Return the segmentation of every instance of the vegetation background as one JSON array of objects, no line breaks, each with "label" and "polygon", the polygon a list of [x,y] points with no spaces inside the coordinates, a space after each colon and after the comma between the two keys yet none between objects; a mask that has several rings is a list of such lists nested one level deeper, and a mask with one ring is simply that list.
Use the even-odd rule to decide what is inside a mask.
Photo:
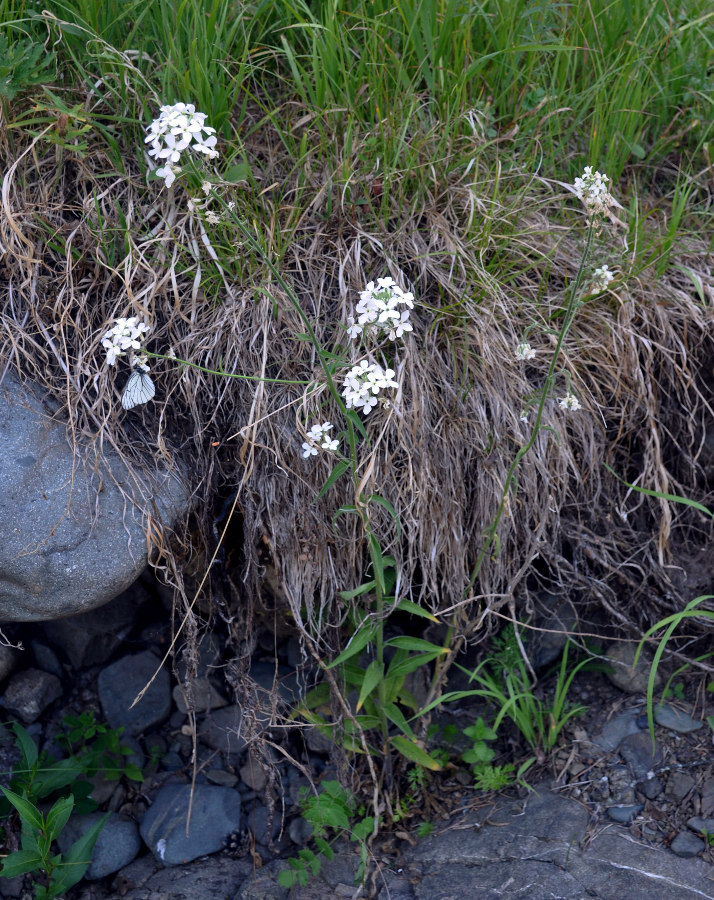
[{"label": "vegetation background", "polygon": [[[175,469],[197,500],[184,533],[153,532],[155,565],[173,585],[190,644],[209,623],[222,623],[235,649],[235,684],[248,668],[258,623],[268,620],[280,634],[298,630],[307,652],[325,663],[339,659],[351,634],[376,621],[364,645],[391,639],[386,622],[418,634],[394,604],[404,599],[432,617],[429,643],[451,659],[464,642],[484,642],[505,619],[527,621],[550,610],[553,595],[569,598],[581,633],[636,641],[654,622],[683,608],[712,574],[698,551],[711,546],[712,522],[699,508],[671,503],[672,494],[711,504],[714,470],[712,396],[713,11],[705,0],[574,0],[570,3],[505,0],[271,2],[95,0],[0,0],[0,156],[2,167],[0,361],[42,385],[61,404],[88,465],[112,446],[134,465],[138,480],[128,498],[147,506],[152,465]],[[366,281],[388,274],[415,295],[414,329],[402,349],[385,352],[401,383],[391,410],[372,412],[354,469],[317,498],[333,467],[330,457],[303,460],[300,445],[311,422],[329,420],[349,429],[326,375],[339,373],[349,343],[343,328]],[[218,132],[220,158],[167,189],[152,175],[143,137],[160,104],[194,103]],[[116,317],[133,315],[150,321],[156,401],[130,414],[120,408],[121,374],[106,368],[100,339]],[[587,164],[607,173],[620,208],[592,238],[572,325],[557,353],[552,386],[546,378],[589,237],[583,210],[569,187]],[[507,491],[508,468],[533,433],[532,403],[548,387],[540,428]],[[587,273],[605,263],[617,276],[605,290],[588,293]],[[375,495],[368,519],[335,515]],[[581,399],[581,411],[562,410],[556,402],[569,389]],[[526,338],[537,352],[534,360],[516,360],[514,349]],[[705,622],[690,619],[690,637],[705,633]]]}]

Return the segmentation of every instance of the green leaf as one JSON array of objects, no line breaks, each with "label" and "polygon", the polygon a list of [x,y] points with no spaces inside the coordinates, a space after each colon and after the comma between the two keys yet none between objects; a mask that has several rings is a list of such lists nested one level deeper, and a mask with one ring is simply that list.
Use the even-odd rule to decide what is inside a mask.
[{"label": "green leaf", "polygon": [[410,656],[405,659],[401,659],[397,660],[396,656],[392,661],[387,672],[387,678],[394,677],[402,681],[407,675],[441,655],[441,651],[438,652],[434,651]]},{"label": "green leaf", "polygon": [[604,467],[618,480],[630,489],[642,494],[653,497],[683,504],[694,508],[698,510],[711,518],[714,518],[714,514],[706,507],[698,502],[685,497],[643,488],[630,483],[623,479],[607,464],[603,463]]},{"label": "green leaf", "polygon": [[250,181],[251,172],[250,167],[246,162],[230,166],[223,176],[224,180],[234,184],[245,181]]},{"label": "green leaf", "polygon": [[350,467],[350,462],[348,461],[340,460],[335,466],[313,501],[314,503],[321,498],[330,488]]},{"label": "green leaf", "polygon": [[304,811],[303,816],[306,820],[318,828],[331,827],[337,829],[349,829],[349,814],[344,805],[330,796],[321,795],[314,799],[309,808]]},{"label": "green leaf", "polygon": [[38,759],[38,751],[37,747],[28,733],[19,723],[13,723],[12,730],[17,740],[22,756],[22,765],[31,773]]},{"label": "green leaf", "polygon": [[384,666],[382,661],[375,659],[370,663],[365,671],[356,708],[357,713],[362,707],[365,700],[379,684],[382,680],[384,675]]},{"label": "green leaf", "polygon": [[345,413],[346,417],[352,422],[354,428],[358,431],[365,441],[369,444],[369,439],[363,423],[361,419],[354,409],[347,409]]},{"label": "green leaf", "polygon": [[131,780],[138,782],[143,782],[144,778],[142,771],[136,764],[131,763],[127,763],[124,768],[124,775]]},{"label": "green leaf", "polygon": [[440,771],[442,768],[441,764],[427,753],[415,743],[405,737],[398,735],[390,737],[390,743],[406,758],[419,765],[432,771]]},{"label": "green leaf", "polygon": [[13,852],[6,857],[3,863],[3,867],[0,873],[0,877],[11,878],[31,872],[42,868],[44,862],[43,858],[33,851],[23,849]]},{"label": "green leaf", "polygon": [[336,529],[336,522],[342,515],[357,514],[357,508],[353,505],[345,505],[340,507],[339,507],[332,518],[331,525],[334,531]]},{"label": "green leaf", "polygon": [[423,639],[407,636],[401,636],[389,640],[385,642],[385,646],[397,647],[397,648],[416,651],[424,651],[433,653],[436,655],[442,655],[449,652],[449,648],[437,645]]},{"label": "green leaf", "polygon": [[75,756],[55,762],[46,768],[37,771],[33,784],[33,794],[40,798],[44,798],[57,791],[74,783],[84,770]]},{"label": "green leaf", "polygon": [[351,840],[365,841],[372,835],[374,828],[374,817],[370,816],[359,822],[355,823],[352,829]]},{"label": "green leaf", "polygon": [[46,815],[46,832],[50,840],[55,840],[64,828],[74,807],[74,798],[71,794],[67,797],[59,798]]},{"label": "green leaf", "polygon": [[333,668],[358,654],[373,640],[378,626],[372,625],[363,626],[353,637],[343,652],[331,663],[326,667],[329,669]]},{"label": "green leaf", "polygon": [[5,796],[18,812],[21,818],[23,826],[32,828],[38,831],[43,831],[45,827],[44,819],[41,812],[27,799],[15,793],[4,787],[0,787]]},{"label": "green leaf", "polygon": [[401,524],[398,516],[392,504],[385,498],[380,495],[375,493],[368,498],[367,503],[374,502],[386,509],[395,523],[397,528],[397,538],[401,538]]},{"label": "green leaf", "polygon": [[53,871],[49,887],[56,892],[51,896],[56,897],[63,893],[82,879],[91,862],[92,852],[101,831],[109,815],[108,812],[86,831],[70,848],[60,863]]},{"label": "green leaf", "polygon": [[407,599],[403,599],[397,604],[396,609],[416,615],[427,619],[435,623],[439,623],[439,619],[427,610],[424,609],[417,604]]},{"label": "green leaf", "polygon": [[414,734],[405,717],[400,708],[394,703],[386,703],[384,709],[384,711],[388,719],[393,723],[406,735],[413,740]]},{"label": "green leaf", "polygon": [[372,592],[376,586],[376,582],[373,580],[368,581],[358,587],[350,591],[343,591],[339,592],[339,595],[342,599],[347,600]]}]

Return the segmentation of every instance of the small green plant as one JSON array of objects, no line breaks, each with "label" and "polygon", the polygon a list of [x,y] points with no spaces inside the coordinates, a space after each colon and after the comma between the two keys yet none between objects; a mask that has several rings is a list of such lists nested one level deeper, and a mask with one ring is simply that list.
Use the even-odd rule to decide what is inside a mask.
[{"label": "small green plant", "polygon": [[52,82],[55,77],[56,60],[55,53],[47,51],[43,44],[29,39],[18,39],[14,37],[9,40],[6,34],[0,32],[0,102],[13,100],[19,92],[36,85]]},{"label": "small green plant", "polygon": [[93,786],[88,779],[101,771],[109,781],[124,775],[137,780],[143,779],[140,770],[132,764],[121,765],[122,756],[132,751],[120,745],[120,732],[96,722],[92,713],[85,713],[78,717],[68,717],[62,722],[63,732],[58,739],[70,753],[66,759],[56,760],[45,752],[41,753],[26,730],[16,722],[11,727],[20,751],[20,759],[10,775],[9,787],[1,787],[0,814],[6,836],[16,830],[16,817],[20,825],[19,849],[9,853],[3,861],[0,877],[9,878],[31,873],[39,880],[33,882],[36,900],[52,900],[64,893],[82,878],[90,863],[92,851],[106,818],[102,818],[84,833],[65,854],[53,853],[52,847],[73,812],[86,813],[96,809],[97,804],[90,796]]},{"label": "small green plant", "polygon": [[706,828],[703,828],[700,833],[709,847],[714,847],[714,835],[706,830]]},{"label": "small green plant", "polygon": [[289,869],[280,873],[278,879],[280,886],[288,888],[306,885],[311,877],[320,873],[323,858],[329,860],[335,856],[328,838],[332,834],[332,842],[345,833],[350,833],[350,840],[359,842],[361,858],[355,883],[360,883],[364,878],[368,855],[367,840],[374,830],[374,818],[370,816],[353,821],[359,814],[355,799],[335,781],[324,781],[321,793],[316,795],[308,789],[303,789],[301,800],[303,818],[313,826],[313,837],[318,853],[306,847],[299,851],[298,856],[288,859]]}]

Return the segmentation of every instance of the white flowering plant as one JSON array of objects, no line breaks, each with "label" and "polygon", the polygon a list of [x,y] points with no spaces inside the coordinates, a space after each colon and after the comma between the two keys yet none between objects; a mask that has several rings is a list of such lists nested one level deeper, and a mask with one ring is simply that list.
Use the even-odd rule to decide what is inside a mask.
[{"label": "white flowering plant", "polygon": [[351,368],[345,377],[342,393],[347,409],[360,409],[365,417],[380,402],[378,398],[381,391],[399,386],[395,379],[395,371],[389,368],[384,368],[376,363],[369,363],[366,359]]},{"label": "white flowering plant", "polygon": [[333,453],[337,453],[339,449],[339,439],[332,439],[328,437],[328,432],[332,430],[333,426],[331,422],[325,422],[321,424],[314,424],[306,433],[306,440],[302,443],[303,457],[317,456],[321,449]]},{"label": "white flowering plant", "polygon": [[605,290],[613,280],[615,276],[606,264],[597,268],[593,271],[590,286],[590,291],[593,293],[597,293]]},{"label": "white flowering plant", "polygon": [[106,361],[108,366],[114,366],[118,358],[124,356],[130,352],[143,350],[145,339],[150,330],[148,325],[135,316],[125,318],[118,318],[114,320],[114,326],[106,332],[102,340],[102,345],[106,351]]},{"label": "white flowering plant", "polygon": [[412,293],[404,291],[391,277],[384,277],[368,283],[360,293],[360,300],[355,309],[353,315],[348,316],[347,332],[350,338],[355,340],[364,334],[371,334],[379,338],[386,336],[391,342],[414,330],[410,322],[410,311],[414,305],[414,298]]},{"label": "white flowering plant", "polygon": [[614,200],[608,189],[609,177],[597,171],[593,172],[591,166],[586,166],[582,176],[576,178],[573,186],[576,196],[581,200],[590,219],[596,219],[605,215],[614,204]]},{"label": "white flowering plant", "polygon": [[206,114],[197,112],[194,105],[181,102],[175,104],[161,106],[159,116],[148,125],[145,143],[152,144],[148,154],[163,165],[156,169],[156,174],[163,179],[167,188],[171,187],[181,169],[181,162],[183,151],[191,151],[211,160],[219,156],[216,149],[217,139],[215,129],[205,124]]}]

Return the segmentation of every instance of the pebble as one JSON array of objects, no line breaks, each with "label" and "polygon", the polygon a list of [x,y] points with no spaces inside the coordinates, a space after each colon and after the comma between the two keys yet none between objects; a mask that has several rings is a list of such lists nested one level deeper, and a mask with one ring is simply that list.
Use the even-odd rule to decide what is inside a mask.
[{"label": "pebble", "polygon": [[[113,728],[124,728],[125,734],[135,736],[149,730],[167,719],[171,711],[171,687],[169,674],[165,667],[159,668],[160,660],[152,652],[146,651],[137,655],[123,657],[100,672],[97,683],[99,698],[105,718]],[[154,679],[139,702],[130,709],[137,696],[153,678]]]},{"label": "pebble", "polygon": [[703,840],[688,832],[680,832],[672,841],[669,848],[678,856],[684,858],[688,858],[696,856],[704,850],[706,845]]},{"label": "pebble", "polygon": [[642,811],[643,807],[641,804],[635,804],[631,805],[620,805],[607,808],[608,816],[614,821],[623,824],[629,824],[635,816],[636,816]]},{"label": "pebble", "polygon": [[[607,651],[606,658],[611,662],[611,666],[606,672],[606,676],[617,687],[627,693],[646,694],[651,665],[651,658],[644,652],[639,655],[636,666],[634,663],[636,645],[628,643],[616,644]],[[658,671],[655,678],[655,687],[661,683],[661,677]]]},{"label": "pebble", "polygon": [[644,780],[648,772],[660,767],[663,758],[661,749],[656,745],[653,753],[652,740],[647,732],[639,732],[628,736],[621,742],[618,751],[622,757],[628,763],[636,780]]},{"label": "pebble", "polygon": [[674,772],[669,777],[666,789],[666,794],[672,799],[677,802],[682,801],[690,792],[694,787],[696,783],[695,779],[687,773],[683,772]]},{"label": "pebble", "polygon": [[714,818],[704,818],[700,816],[691,817],[687,822],[687,826],[694,831],[698,833],[706,832],[709,834],[714,834]]},{"label": "pebble", "polygon": [[20,717],[26,723],[35,722],[46,708],[63,694],[61,682],[56,676],[38,669],[29,668],[12,676],[2,700],[6,709]]},{"label": "pebble", "polygon": [[[191,699],[196,712],[202,713],[214,709],[221,708],[227,706],[227,701],[210,682],[207,677],[193,679],[189,683],[189,688],[192,693]],[[178,711],[185,714],[189,711],[184,697],[185,690],[183,684],[174,686],[172,695]]]},{"label": "pebble", "polygon": [[605,750],[609,752],[616,750],[624,738],[630,735],[638,733],[639,729],[637,721],[639,713],[639,708],[617,716],[607,722],[599,734],[593,738],[593,743]]},{"label": "pebble", "polygon": [[689,733],[699,730],[702,726],[702,722],[695,719],[685,711],[666,703],[656,707],[654,713],[654,720],[661,726],[673,731],[680,733]]},{"label": "pebble", "polygon": [[[138,826],[131,819],[111,813],[100,832],[92,854],[91,863],[84,877],[89,880],[97,880],[117,871],[133,862],[141,848]],[[58,844],[63,854],[68,852],[72,844],[103,816],[99,811],[85,816],[72,816],[58,837]]]},{"label": "pebble", "polygon": [[203,722],[199,736],[202,742],[212,749],[218,750],[227,755],[238,754],[246,747],[246,740],[241,736],[242,714],[240,706],[232,705],[213,711]]},{"label": "pebble", "polygon": [[656,776],[653,778],[640,782],[637,786],[643,795],[649,800],[654,800],[662,793],[663,787],[662,781]]},{"label": "pebble", "polygon": [[266,782],[266,776],[261,765],[257,759],[250,755],[247,761],[239,770],[239,774],[242,782],[252,790],[259,792],[265,788]]},{"label": "pebble", "polygon": [[206,778],[214,784],[230,788],[235,787],[239,780],[236,775],[222,769],[210,769],[205,772]]},{"label": "pebble", "polygon": [[710,816],[714,811],[714,777],[706,779],[701,788],[701,812],[703,816]]},{"label": "pebble", "polygon": [[0,681],[4,680],[13,670],[20,661],[22,652],[13,647],[0,643]]},{"label": "pebble", "polygon": [[199,784],[195,785],[188,838],[185,832],[191,796],[191,785],[169,784],[161,788],[143,819],[140,830],[143,839],[158,861],[167,866],[177,865],[220,850],[226,837],[241,826],[241,802],[239,793],[231,788]]}]

